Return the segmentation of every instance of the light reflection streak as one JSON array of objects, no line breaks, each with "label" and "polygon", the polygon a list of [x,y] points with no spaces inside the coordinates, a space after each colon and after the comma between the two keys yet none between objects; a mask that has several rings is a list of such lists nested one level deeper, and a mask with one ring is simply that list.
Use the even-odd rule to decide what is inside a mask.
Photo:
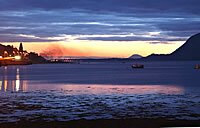
[{"label": "light reflection streak", "polygon": [[19,91],[20,87],[20,81],[19,72],[19,68],[17,68],[16,75],[16,81],[15,86],[16,84],[15,88],[16,86],[16,91]]},{"label": "light reflection streak", "polygon": [[[3,70],[2,81],[0,81],[0,90],[5,92],[10,91],[16,92],[21,91],[26,91],[27,87],[27,81],[25,80],[21,80],[20,77],[20,69],[19,67],[15,67],[11,70],[8,70],[8,67],[4,67]],[[15,77],[13,79],[10,74],[14,74]]]}]

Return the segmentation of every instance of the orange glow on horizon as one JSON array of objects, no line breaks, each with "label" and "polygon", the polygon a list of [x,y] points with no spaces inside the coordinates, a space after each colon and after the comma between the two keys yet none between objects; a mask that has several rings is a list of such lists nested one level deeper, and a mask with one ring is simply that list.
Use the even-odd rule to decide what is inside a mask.
[{"label": "orange glow on horizon", "polygon": [[[47,43],[41,42],[35,43],[37,42],[31,42],[23,43],[24,47],[24,49],[28,51],[29,52],[36,52],[42,54],[47,53],[52,55],[50,56],[69,56],[88,57],[112,57],[125,58],[130,56],[134,54],[139,54],[143,56],[147,56],[153,53],[158,54],[168,54],[174,51],[184,43],[182,41],[170,42],[169,43],[171,44],[151,44],[146,42],[148,41],[134,41],[130,42],[120,41],[121,42],[114,41],[116,42],[108,41],[86,41],[72,40],[74,41],[64,42],[51,42]],[[19,41],[14,43],[4,43],[2,44],[8,45],[12,45],[16,47],[20,46],[19,45]]]}]

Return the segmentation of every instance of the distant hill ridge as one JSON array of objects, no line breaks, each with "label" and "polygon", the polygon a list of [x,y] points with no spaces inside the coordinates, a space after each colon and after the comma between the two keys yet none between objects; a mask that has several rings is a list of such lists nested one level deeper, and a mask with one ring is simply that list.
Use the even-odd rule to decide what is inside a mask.
[{"label": "distant hill ridge", "polygon": [[144,58],[142,56],[138,54],[135,54],[129,57],[131,59],[139,59]]},{"label": "distant hill ridge", "polygon": [[143,59],[148,60],[200,60],[200,33],[192,36],[187,40],[185,44],[184,44],[176,50],[173,53],[164,55],[162,53],[161,55],[157,54],[153,54],[148,56]]}]

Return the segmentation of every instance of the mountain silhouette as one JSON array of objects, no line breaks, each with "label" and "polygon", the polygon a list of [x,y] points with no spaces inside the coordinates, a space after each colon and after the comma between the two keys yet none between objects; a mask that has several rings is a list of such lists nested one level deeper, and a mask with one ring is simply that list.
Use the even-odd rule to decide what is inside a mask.
[{"label": "mountain silhouette", "polygon": [[165,54],[153,54],[144,58],[147,60],[200,60],[200,33],[195,35],[194,35],[189,38],[183,45],[173,52],[174,53],[163,55]]},{"label": "mountain silhouette", "polygon": [[184,44],[180,47],[174,52],[171,55],[172,58],[176,58],[189,60],[200,60],[200,33],[198,34],[197,34],[191,37],[187,40],[185,44]]},{"label": "mountain silhouette", "polygon": [[144,58],[142,56],[138,54],[135,54],[129,57],[131,59],[139,59]]}]

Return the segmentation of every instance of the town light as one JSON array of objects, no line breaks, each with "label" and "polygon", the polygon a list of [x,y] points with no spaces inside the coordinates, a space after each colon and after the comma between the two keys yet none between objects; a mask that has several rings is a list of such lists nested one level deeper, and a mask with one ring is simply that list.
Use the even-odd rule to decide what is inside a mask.
[{"label": "town light", "polygon": [[16,61],[17,60],[20,60],[21,58],[21,56],[15,56]]}]

